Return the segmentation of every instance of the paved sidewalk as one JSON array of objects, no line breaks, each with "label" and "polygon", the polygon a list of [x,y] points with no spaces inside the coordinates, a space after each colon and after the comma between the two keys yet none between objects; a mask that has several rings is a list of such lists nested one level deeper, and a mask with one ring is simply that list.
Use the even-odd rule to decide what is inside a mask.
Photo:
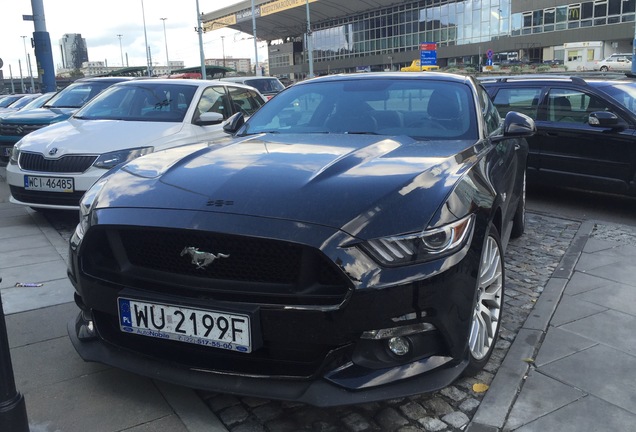
[{"label": "paved sidewalk", "polygon": [[636,431],[636,389],[634,375],[636,368],[636,232],[628,227],[588,221],[581,226],[578,234],[516,338],[467,430],[471,432],[492,431],[545,432]]},{"label": "paved sidewalk", "polygon": [[[73,301],[73,289],[66,275],[67,244],[40,213],[9,203],[5,167],[0,169],[0,287],[8,334],[16,387],[24,396],[31,432],[114,432],[118,431],[137,432],[165,431],[176,432],[223,432],[227,431],[195,392],[189,389],[155,381],[98,364],[84,362],[74,350],[67,335],[66,325],[79,311]],[[39,287],[15,287],[18,283],[43,284]]]}]

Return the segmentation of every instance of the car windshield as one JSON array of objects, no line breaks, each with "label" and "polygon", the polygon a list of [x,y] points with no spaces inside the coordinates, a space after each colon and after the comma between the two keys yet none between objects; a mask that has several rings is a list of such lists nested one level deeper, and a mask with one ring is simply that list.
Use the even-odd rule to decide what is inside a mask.
[{"label": "car windshield", "polygon": [[113,120],[159,122],[182,122],[198,87],[194,85],[181,85],[161,83],[154,83],[147,81],[136,83],[132,85],[113,86],[105,91],[76,113],[75,118],[91,120]]},{"label": "car windshield", "polygon": [[55,95],[55,92],[50,92],[41,95],[34,99],[29,101],[27,104],[22,107],[22,109],[26,111],[27,110],[36,108],[40,108],[42,106],[50,99]]},{"label": "car windshield", "polygon": [[245,84],[255,88],[262,93],[270,93],[283,91],[285,87],[278,80],[273,78],[269,79],[265,78],[261,78],[257,79],[249,79],[245,81]]},{"label": "car windshield", "polygon": [[112,82],[84,82],[82,83],[74,83],[62,90],[55,96],[48,101],[44,106],[46,108],[79,108],[106,88],[112,84]]},{"label": "car windshield", "polygon": [[474,139],[478,138],[476,114],[470,88],[464,84],[448,81],[425,79],[355,79],[350,80],[306,82],[289,88],[268,102],[247,121],[243,134],[253,134],[265,132],[276,133],[335,133],[391,135],[406,135],[419,139]]},{"label": "car windshield", "polygon": [[20,95],[9,95],[11,96],[0,97],[0,108],[4,108],[8,107],[18,100],[23,97]]},{"label": "car windshield", "polygon": [[619,103],[633,113],[636,114],[636,83],[616,83],[603,87],[602,90],[613,98]]},{"label": "car windshield", "polygon": [[12,104],[11,103],[10,108],[18,110],[22,108],[28,104],[35,99],[36,99],[40,96],[39,92],[38,94],[28,95],[21,98],[16,101]]}]

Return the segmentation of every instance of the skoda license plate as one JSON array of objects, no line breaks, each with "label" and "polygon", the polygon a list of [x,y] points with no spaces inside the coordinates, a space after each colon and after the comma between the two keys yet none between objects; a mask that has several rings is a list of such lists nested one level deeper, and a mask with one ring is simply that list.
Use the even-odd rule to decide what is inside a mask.
[{"label": "skoda license plate", "polygon": [[213,311],[156,303],[151,303],[125,298],[118,298],[120,330],[139,335],[183,342],[247,353],[251,352],[251,345],[250,322],[249,316],[219,311]]},{"label": "skoda license plate", "polygon": [[24,186],[26,190],[30,190],[52,192],[68,192],[66,193],[74,192],[74,178],[45,177],[25,175],[24,178]]}]

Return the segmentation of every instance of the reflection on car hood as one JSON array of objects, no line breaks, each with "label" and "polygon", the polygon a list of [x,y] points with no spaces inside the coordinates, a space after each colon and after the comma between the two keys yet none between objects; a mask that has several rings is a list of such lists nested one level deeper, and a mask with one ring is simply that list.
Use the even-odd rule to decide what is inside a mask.
[{"label": "reflection on car hood", "polygon": [[24,137],[20,145],[20,150],[47,154],[50,149],[57,147],[56,158],[68,154],[98,154],[128,148],[151,146],[157,139],[172,135],[178,132],[182,128],[182,123],[137,122],[110,120],[80,120],[72,119],[55,124],[33,132]]},{"label": "reflection on car hood", "polygon": [[58,122],[69,118],[78,108],[54,108],[50,109],[46,108],[37,108],[24,111],[18,111],[4,119],[3,122],[8,123],[33,124],[46,124]]},{"label": "reflection on car hood", "polygon": [[385,235],[388,230],[394,234],[421,230],[441,205],[459,177],[479,158],[473,142],[459,141],[416,141],[408,137],[385,137],[366,135],[323,135],[262,135],[240,140],[226,146],[206,147],[186,151],[184,147],[156,153],[134,160],[117,173],[113,173],[98,199],[97,207],[134,207],[197,210],[284,219],[317,224],[343,229],[351,234],[366,237]]}]

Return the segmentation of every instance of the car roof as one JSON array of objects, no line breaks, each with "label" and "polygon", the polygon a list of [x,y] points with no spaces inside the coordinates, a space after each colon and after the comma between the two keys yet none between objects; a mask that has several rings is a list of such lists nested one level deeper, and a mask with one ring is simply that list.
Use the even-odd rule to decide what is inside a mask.
[{"label": "car roof", "polygon": [[[173,85],[192,86],[201,87],[213,85],[218,83],[218,80],[208,80],[192,79],[178,78],[174,79],[164,78],[155,78],[157,79],[152,79],[152,83],[156,84],[165,85]],[[249,89],[254,91],[254,88],[250,86],[241,83],[227,82],[223,85],[229,85],[233,87]],[[123,82],[118,84],[118,86],[125,86],[132,85],[143,84],[143,81],[139,80],[134,81],[129,81]]]},{"label": "car roof", "polygon": [[538,83],[553,82],[569,82],[580,85],[584,85],[599,82],[615,82],[619,81],[630,82],[636,82],[624,73],[618,72],[588,72],[580,75],[535,74],[514,75],[502,76],[482,76],[477,79],[484,85],[493,85],[509,83],[528,82]]},{"label": "car roof", "polygon": [[278,80],[278,78],[277,77],[269,76],[237,76],[233,77],[224,77],[220,78],[220,80],[227,81],[232,81],[241,82],[245,80],[262,79],[274,79]]},{"label": "car roof", "polygon": [[464,75],[445,72],[429,71],[419,73],[389,72],[368,72],[362,73],[336,74],[317,77],[302,81],[294,85],[297,85],[319,81],[335,81],[358,80],[400,79],[403,80],[425,80],[452,81],[462,83],[473,82],[473,78],[468,75]]},{"label": "car roof", "polygon": [[85,77],[83,78],[77,79],[77,80],[73,82],[118,82],[127,81],[135,79],[135,77]]}]

